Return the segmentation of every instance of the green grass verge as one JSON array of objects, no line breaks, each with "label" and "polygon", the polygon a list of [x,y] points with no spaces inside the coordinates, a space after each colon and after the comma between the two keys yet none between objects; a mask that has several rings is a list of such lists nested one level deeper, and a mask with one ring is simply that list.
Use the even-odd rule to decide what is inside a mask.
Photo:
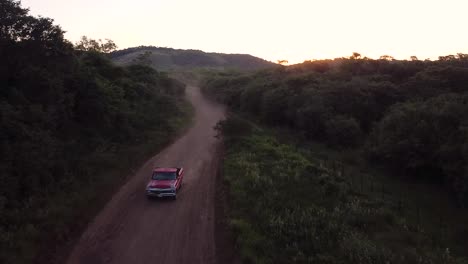
[{"label": "green grass verge", "polygon": [[[226,145],[226,154],[224,162],[224,177],[230,193],[230,222],[242,260],[248,263],[467,263],[466,253],[459,249],[467,246],[467,241],[448,237],[449,233],[442,228],[428,228],[440,218],[434,211],[419,209],[405,208],[401,201],[401,192],[392,192],[398,187],[387,187],[387,190],[379,191],[379,187],[385,180],[384,175],[378,174],[373,178],[375,185],[372,190],[368,182],[361,184],[360,173],[374,173],[359,170],[362,165],[354,159],[342,153],[335,153],[323,146],[317,147],[317,152],[306,146],[298,147],[294,144],[281,143],[271,132],[252,125],[244,120],[237,118],[231,118],[217,126],[223,133]],[[461,233],[465,228],[459,224],[450,228],[458,231],[449,234]],[[407,202],[414,202],[418,194],[407,195]]]}]

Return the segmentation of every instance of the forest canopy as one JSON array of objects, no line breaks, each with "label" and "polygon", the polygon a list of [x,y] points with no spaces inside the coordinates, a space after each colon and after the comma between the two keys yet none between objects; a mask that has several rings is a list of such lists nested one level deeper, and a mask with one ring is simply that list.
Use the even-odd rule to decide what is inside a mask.
[{"label": "forest canopy", "polygon": [[376,60],[363,57],[358,52],[349,57],[329,60],[308,61],[301,64],[250,73],[219,73],[204,80],[203,90],[210,96],[228,105],[234,110],[245,113],[271,126],[286,127],[304,135],[308,139],[327,143],[334,148],[343,149],[362,149],[371,162],[383,165],[401,175],[439,183],[452,191],[459,205],[465,206],[468,202],[468,54],[460,54],[442,56],[436,61],[421,61],[414,57],[409,61],[401,61],[393,59],[388,55]]},{"label": "forest canopy", "polygon": [[103,47],[94,48],[92,39],[75,47],[63,37],[64,31],[49,18],[31,16],[17,1],[0,0],[0,200],[0,263],[29,263],[39,256],[44,259],[50,257],[41,245],[48,240],[58,244],[67,241],[73,231],[86,221],[82,213],[94,203],[95,194],[105,190],[107,182],[101,177],[106,169],[134,162],[135,158],[129,152],[130,146],[144,143],[150,148],[159,147],[170,139],[175,132],[174,120],[184,115],[182,108],[184,85],[149,67],[141,65],[122,67],[114,65],[104,53],[114,49],[112,42],[103,43]]}]

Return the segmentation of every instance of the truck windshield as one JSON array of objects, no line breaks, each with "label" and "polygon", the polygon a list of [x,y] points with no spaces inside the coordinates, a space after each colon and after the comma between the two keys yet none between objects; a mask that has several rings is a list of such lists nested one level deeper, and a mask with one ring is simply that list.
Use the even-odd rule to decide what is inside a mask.
[{"label": "truck windshield", "polygon": [[152,179],[155,180],[175,180],[176,178],[176,172],[153,172]]}]

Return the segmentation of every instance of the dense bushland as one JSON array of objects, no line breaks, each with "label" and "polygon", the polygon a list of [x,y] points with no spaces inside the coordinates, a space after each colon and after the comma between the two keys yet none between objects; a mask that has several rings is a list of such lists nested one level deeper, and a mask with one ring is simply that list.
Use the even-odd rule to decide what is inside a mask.
[{"label": "dense bushland", "polygon": [[392,60],[388,56],[378,60],[363,58],[355,54],[349,58],[305,62],[301,64],[251,73],[215,73],[205,79],[203,89],[208,95],[229,105],[231,109],[245,113],[269,125],[288,128],[302,134],[309,139],[326,143],[335,148],[344,149],[362,149],[371,161],[382,164],[402,175],[439,183],[451,190],[459,205],[464,206],[468,203],[468,117],[467,113],[468,87],[468,55],[462,54],[443,56],[436,61],[400,61]]},{"label": "dense bushland", "polygon": [[37,18],[29,15],[27,10],[20,7],[19,2],[10,0],[1,0],[0,5],[0,258],[0,263],[28,263],[39,257],[49,263],[54,246],[66,241],[83,226],[100,203],[99,198],[119,183],[131,167],[156,151],[172,137],[187,115],[186,104],[183,98],[184,85],[149,67],[138,65],[123,67],[114,66],[106,55],[95,51],[76,50],[73,45],[64,39],[62,29],[47,18]]},{"label": "dense bushland", "polygon": [[229,190],[230,202],[229,219],[242,260],[246,263],[360,263],[364,264],[393,263],[467,263],[466,254],[465,225],[451,226],[453,232],[445,233],[440,228],[426,227],[421,213],[401,204],[401,196],[393,194],[388,190],[384,193],[376,191],[363,192],[361,178],[361,188],[354,186],[349,174],[347,166],[337,170],[335,163],[327,159],[323,159],[313,150],[279,142],[268,130],[254,126],[242,119],[231,117],[230,119],[220,122],[217,127],[224,137],[226,146],[223,173]]}]

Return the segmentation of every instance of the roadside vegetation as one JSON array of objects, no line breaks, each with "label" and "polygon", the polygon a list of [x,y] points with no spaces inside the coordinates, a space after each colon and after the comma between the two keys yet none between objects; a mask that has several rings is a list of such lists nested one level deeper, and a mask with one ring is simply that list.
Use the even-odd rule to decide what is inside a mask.
[{"label": "roadside vegetation", "polygon": [[[229,189],[229,224],[234,234],[240,257],[244,263],[394,263],[467,263],[466,217],[455,219],[442,219],[435,208],[418,207],[417,198],[399,189],[402,185],[392,185],[384,176],[370,170],[365,170],[351,162],[340,162],[343,154],[315,144],[315,148],[301,144],[296,144],[290,139],[278,140],[278,132],[260,127],[236,116],[232,116],[218,124],[217,128],[223,135],[226,147],[223,169],[224,179]],[[436,201],[433,206],[443,203],[435,197],[429,197],[428,203]],[[374,173],[372,180],[365,176]]]},{"label": "roadside vegetation", "polygon": [[436,183],[453,195],[455,203],[462,208],[468,204],[468,55],[464,54],[442,56],[436,61],[420,61],[415,58],[411,61],[397,61],[386,55],[378,60],[363,58],[357,53],[349,58],[306,62],[296,65],[251,73],[225,73],[219,72],[206,79],[202,87],[206,94],[228,105],[232,110],[245,114],[269,126],[289,129],[309,140],[324,143],[333,148],[344,150],[357,150],[375,165],[383,166],[396,177]]},{"label": "roadside vegetation", "polygon": [[301,64],[258,71],[254,73],[213,72],[202,80],[202,90],[210,97],[228,105],[232,112],[246,119],[232,118],[221,123],[218,127],[225,137],[226,150],[224,173],[231,195],[229,216],[241,255],[248,263],[467,263],[466,251],[468,186],[468,54],[442,56],[436,61],[422,61],[413,56],[409,61],[396,61],[390,56],[383,56],[376,61],[355,53],[350,57],[331,60],[308,61]]},{"label": "roadside vegetation", "polygon": [[150,155],[155,153],[171,140],[190,120],[191,108],[184,98],[185,85],[147,66],[137,64],[126,67],[118,67],[111,62],[107,53],[116,48],[112,41],[103,42],[85,38],[75,45],[64,39],[63,30],[50,19],[30,16],[17,1],[7,0],[0,3],[0,127],[0,263],[30,263],[34,262],[51,263],[59,254],[65,244],[78,235],[86,224],[130,172]]}]

